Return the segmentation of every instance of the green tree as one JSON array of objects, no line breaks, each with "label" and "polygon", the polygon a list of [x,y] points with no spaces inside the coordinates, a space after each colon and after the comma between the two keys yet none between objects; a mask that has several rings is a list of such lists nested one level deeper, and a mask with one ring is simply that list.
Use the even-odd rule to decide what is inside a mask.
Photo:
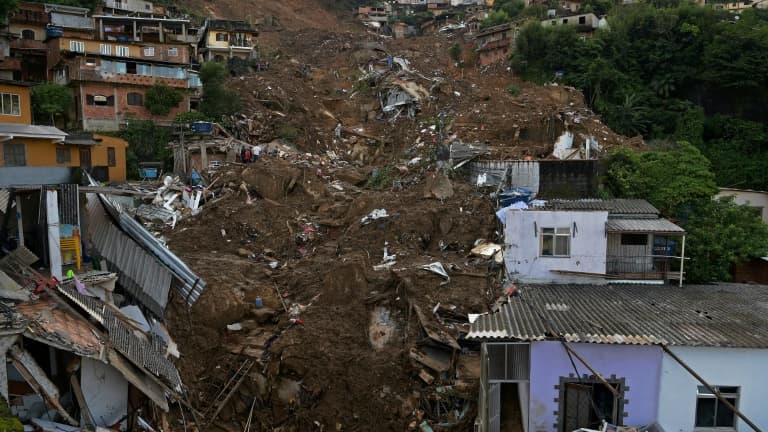
[{"label": "green tree", "polygon": [[15,11],[18,5],[18,0],[0,0],[0,17],[6,17],[9,13]]},{"label": "green tree", "polygon": [[42,118],[50,119],[51,124],[55,124],[55,118],[66,113],[72,103],[73,99],[70,89],[65,86],[49,82],[35,85],[31,90],[31,98],[32,110],[38,120]]},{"label": "green tree", "polygon": [[184,99],[183,95],[178,91],[163,83],[157,83],[145,92],[145,106],[152,115],[159,116],[167,115],[173,108],[177,107]]},{"label": "green tree", "polygon": [[525,8],[525,3],[521,0],[496,0],[493,6],[493,10],[501,11],[505,13],[509,18],[514,18],[518,16]]},{"label": "green tree", "polygon": [[491,10],[488,15],[480,24],[480,28],[483,29],[499,25],[506,23],[510,21],[510,17],[506,12],[499,10]]},{"label": "green tree", "polygon": [[203,94],[200,109],[201,112],[211,118],[220,119],[224,116],[236,113],[240,108],[240,99],[237,91],[225,88],[225,82],[229,76],[226,65],[214,62],[208,62],[203,64],[200,70],[200,78],[203,84]]},{"label": "green tree", "polygon": [[172,169],[172,155],[167,146],[170,136],[168,129],[158,126],[152,120],[130,120],[124,130],[116,134],[128,142],[128,146],[126,154],[128,175],[135,178],[138,172],[138,162],[153,162],[160,161],[164,162],[166,170]]},{"label": "green tree", "polygon": [[681,208],[709,201],[718,190],[715,183],[709,160],[694,146],[686,142],[679,142],[669,151],[650,151],[638,153],[628,149],[621,148],[612,153],[607,160],[606,184],[613,195],[618,197],[646,199],[667,215],[674,215]]},{"label": "green tree", "polygon": [[750,207],[737,205],[732,200],[732,196],[709,201],[704,204],[688,210],[683,225],[687,232],[686,253],[691,259],[686,265],[686,277],[689,282],[726,281],[731,279],[730,269],[735,265],[756,257],[766,256],[768,252],[768,225],[764,224],[759,216]]},{"label": "green tree", "polygon": [[461,63],[462,58],[461,57],[462,52],[461,45],[457,42],[455,43],[449,47],[448,52],[452,59],[457,63]]}]

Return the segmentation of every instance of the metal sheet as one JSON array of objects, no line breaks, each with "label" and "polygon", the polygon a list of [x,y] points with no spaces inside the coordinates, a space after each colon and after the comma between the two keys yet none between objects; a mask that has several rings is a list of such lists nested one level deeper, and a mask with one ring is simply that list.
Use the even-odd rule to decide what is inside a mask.
[{"label": "metal sheet", "polygon": [[650,219],[645,217],[644,219],[609,219],[606,224],[606,231],[611,232],[640,233],[666,233],[683,234],[686,230],[665,219],[661,218]]},{"label": "metal sheet", "polygon": [[534,341],[561,337],[570,342],[580,342],[647,345],[664,343],[669,345],[754,348],[768,348],[768,287],[743,284],[720,284],[716,285],[691,285],[681,288],[665,285],[620,285],[616,286],[568,285],[547,285],[523,286],[520,297],[514,297],[497,312],[480,316],[471,326],[468,339],[502,339]]}]

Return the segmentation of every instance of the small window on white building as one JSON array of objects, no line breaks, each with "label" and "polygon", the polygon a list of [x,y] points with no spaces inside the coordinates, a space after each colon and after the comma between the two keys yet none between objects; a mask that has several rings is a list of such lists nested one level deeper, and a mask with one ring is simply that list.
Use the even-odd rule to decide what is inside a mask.
[{"label": "small window on white building", "polygon": [[151,57],[155,55],[155,51],[154,47],[145,47],[144,50],[144,56],[147,57]]},{"label": "small window on white building", "polygon": [[541,228],[541,256],[556,257],[568,257],[570,254],[570,228],[567,227],[563,228]]},{"label": "small window on white building", "polygon": [[[736,430],[736,416],[731,409],[704,386],[698,386],[695,426],[697,430],[709,430],[713,429],[724,430]],[[738,407],[739,395],[739,387],[729,386],[713,386],[732,406]]]},{"label": "small window on white building", "polygon": [[119,56],[124,57],[128,57],[130,56],[129,51],[129,47],[127,46],[116,46],[116,55]]},{"label": "small window on white building", "polygon": [[100,54],[105,55],[111,55],[112,53],[111,45],[107,44],[100,44]]},{"label": "small window on white building", "polygon": [[178,48],[169,48],[168,51],[168,56],[171,57],[176,57],[179,55],[178,50]]},{"label": "small window on white building", "polygon": [[76,41],[72,40],[74,41],[70,41],[70,51],[75,52],[81,52],[79,53],[85,52],[85,46],[83,41]]}]

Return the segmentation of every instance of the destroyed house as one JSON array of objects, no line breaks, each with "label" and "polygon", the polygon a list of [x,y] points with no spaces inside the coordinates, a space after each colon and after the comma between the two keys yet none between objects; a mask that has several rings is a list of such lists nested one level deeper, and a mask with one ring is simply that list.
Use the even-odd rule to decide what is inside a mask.
[{"label": "destroyed house", "polygon": [[[481,376],[477,426],[480,431],[522,430],[528,432],[562,432],[602,430],[601,421],[626,426],[625,431],[725,431],[750,430],[749,420],[756,430],[768,428],[768,411],[764,408],[768,394],[768,377],[763,366],[768,359],[768,294],[765,286],[728,284],[700,286],[597,285],[583,286],[559,285],[521,286],[519,294],[493,312],[481,315],[472,323],[467,339],[481,341]],[[736,407],[742,417],[738,416],[729,405]]]},{"label": "destroyed house", "polygon": [[518,31],[516,23],[506,23],[479,31],[476,35],[476,51],[478,52],[480,65],[484,66],[507,59],[512,51]]},{"label": "destroyed house", "polygon": [[685,232],[682,228],[659,216],[659,211],[645,200],[635,199],[585,200],[534,200],[527,204],[519,202],[503,208],[497,213],[505,225],[504,231],[506,247],[504,253],[506,271],[511,280],[528,283],[617,283],[631,281],[642,281],[646,283],[662,283],[673,279],[682,281]]},{"label": "destroyed house", "polygon": [[156,320],[147,320],[136,307],[116,307],[104,295],[114,283],[115,274],[107,272],[92,272],[81,274],[79,279],[68,278],[59,283],[34,270],[31,266],[38,258],[21,246],[0,259],[0,276],[2,280],[0,325],[3,329],[0,339],[0,355],[3,359],[0,377],[0,392],[8,403],[12,414],[23,422],[49,430],[65,430],[69,426],[81,426],[91,431],[95,427],[125,427],[136,420],[137,408],[144,407],[144,412],[154,411],[143,402],[150,401],[163,411],[168,411],[168,397],[178,401],[183,396],[180,376],[168,355],[176,352],[166,330]]}]

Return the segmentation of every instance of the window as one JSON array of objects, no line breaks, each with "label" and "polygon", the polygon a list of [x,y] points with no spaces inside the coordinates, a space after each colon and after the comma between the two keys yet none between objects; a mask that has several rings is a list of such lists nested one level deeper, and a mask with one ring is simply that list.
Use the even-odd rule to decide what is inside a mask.
[{"label": "window", "polygon": [[109,96],[109,97],[102,95],[86,95],[86,102],[88,105],[107,106],[114,106],[114,96]]},{"label": "window", "polygon": [[621,234],[621,245],[629,245],[644,246],[648,244],[648,239],[646,234]]},{"label": "window", "polygon": [[541,256],[562,257],[568,257],[570,253],[570,228],[542,228],[541,233]]},{"label": "window", "polygon": [[63,146],[57,146],[56,151],[56,159],[59,164],[67,163],[71,162],[71,149],[67,147]]},{"label": "window", "polygon": [[23,30],[21,34],[21,39],[28,40],[34,40],[35,38],[35,33],[33,30],[25,29],[27,30]]},{"label": "window", "polygon": [[0,93],[0,114],[4,115],[21,116],[20,107],[20,95],[13,93]]},{"label": "window", "polygon": [[127,94],[127,104],[130,105],[135,106],[139,106],[143,105],[143,94],[139,93],[132,92]]},{"label": "window", "polygon": [[83,41],[76,41],[72,40],[74,41],[70,41],[70,51],[74,52],[78,52],[82,53],[85,52],[85,46]]},{"label": "window", "polygon": [[586,17],[582,16],[583,17],[579,17],[579,24],[584,25],[582,24],[586,24]]},{"label": "window", "polygon": [[154,47],[145,47],[144,50],[144,56],[147,57],[151,57],[155,55],[155,51]]},{"label": "window", "polygon": [[226,33],[216,33],[216,41],[227,41],[228,39],[228,34]]},{"label": "window", "polygon": [[145,10],[151,10],[151,5],[149,3],[145,3]]},{"label": "window", "polygon": [[[703,386],[698,386],[695,427],[698,428],[724,428],[736,430],[736,417],[733,411],[716,397],[713,393]],[[728,402],[737,407],[739,396],[739,387],[713,386]]]},{"label": "window", "polygon": [[108,147],[107,150],[108,162],[108,166],[113,167],[117,166],[116,165],[116,157],[115,148],[113,147]]},{"label": "window", "polygon": [[26,166],[26,149],[25,144],[21,143],[3,143],[3,160],[4,166],[8,167],[13,166]]},{"label": "window", "polygon": [[553,26],[557,24],[555,20],[552,20],[551,22],[551,26],[552,24]]},{"label": "window", "polygon": [[124,57],[128,57],[130,56],[129,51],[129,47],[127,46],[116,46],[116,55],[119,56]]},{"label": "window", "polygon": [[172,57],[176,57],[179,55],[178,50],[177,48],[169,48],[168,51],[168,56]]},{"label": "window", "polygon": [[151,65],[147,64],[137,64],[136,67],[136,73],[139,75],[146,76],[150,76],[152,75],[151,70]]},{"label": "window", "polygon": [[85,59],[85,65],[90,66],[95,66],[96,64],[96,59],[94,58],[90,58],[90,57]]},{"label": "window", "polygon": [[562,22],[563,24],[567,24],[568,23],[568,19],[566,18],[562,20]]},{"label": "window", "polygon": [[100,54],[105,55],[111,55],[112,53],[111,45],[107,44],[100,44]]}]

